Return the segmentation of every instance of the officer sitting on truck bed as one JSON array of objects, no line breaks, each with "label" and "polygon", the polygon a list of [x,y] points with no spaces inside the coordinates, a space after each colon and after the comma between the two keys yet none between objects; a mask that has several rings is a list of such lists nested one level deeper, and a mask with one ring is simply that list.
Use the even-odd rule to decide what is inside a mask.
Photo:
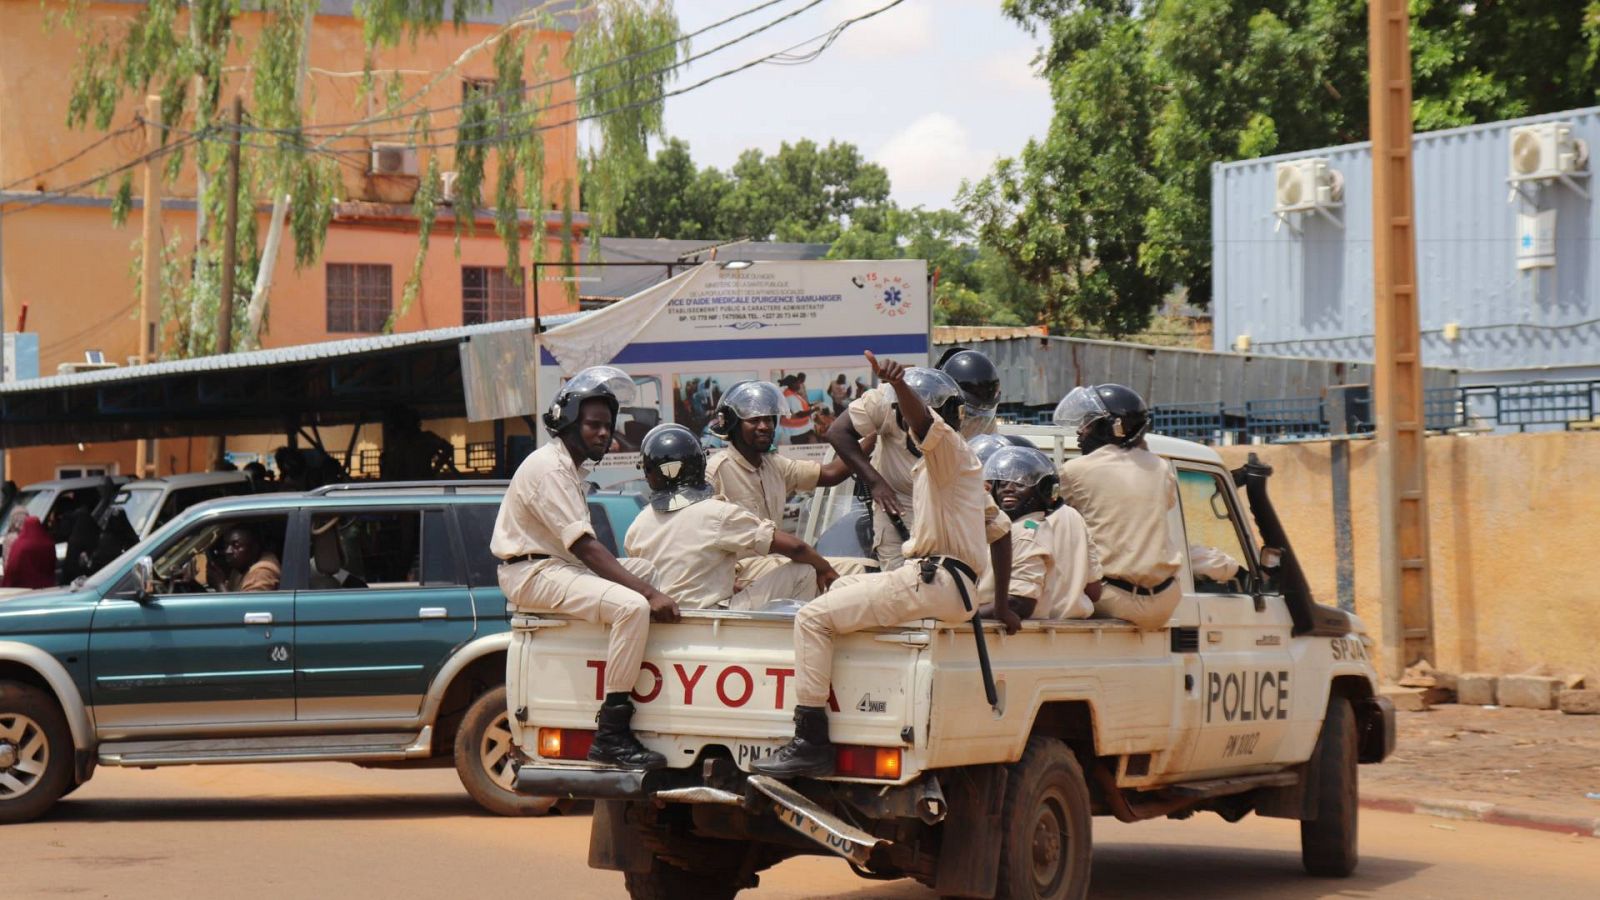
[{"label": "officer sitting on truck bed", "polygon": [[[987,551],[994,574],[994,596],[1003,602],[1009,593],[1011,557],[1010,523],[985,492],[980,464],[957,430],[961,423],[962,391],[951,377],[937,369],[910,368],[893,361],[879,362],[869,351],[866,355],[874,370],[895,392],[897,415],[919,456],[911,470],[913,501],[919,511],[902,551],[909,564],[893,571],[844,577],[828,592],[800,609],[795,622],[796,689],[795,734],[790,742],[753,767],[760,773],[782,777],[819,777],[833,773],[836,762],[829,735],[826,704],[829,696],[834,636],[931,617],[950,624],[968,622],[976,610],[970,593],[978,580],[973,567]],[[1020,627],[1020,619],[1002,602],[1001,619],[1010,633]]]},{"label": "officer sitting on truck bed", "polygon": [[[1012,554],[1009,606],[1020,618],[1049,619],[1088,618],[1094,611],[1093,602],[1101,596],[1101,573],[1097,552],[1081,514],[1059,500],[1058,474],[1051,459],[1038,449],[1008,445],[995,450],[984,463],[984,477],[999,508],[1012,520]],[[978,589],[982,597],[992,594],[992,577],[986,571]],[[996,618],[992,604],[985,604],[981,614],[986,618]]]},{"label": "officer sitting on truck bed", "polygon": [[1148,410],[1141,395],[1123,385],[1077,386],[1062,399],[1054,414],[1055,423],[1076,433],[1081,454],[1061,466],[1061,489],[1064,500],[1083,515],[1099,553],[1103,576],[1102,594],[1096,603],[1096,616],[1124,619],[1147,631],[1164,628],[1183,593],[1176,579],[1182,564],[1182,551],[1170,533],[1169,511],[1176,507],[1178,500],[1176,473],[1165,461],[1142,445],[1150,423]]},{"label": "officer sitting on truck bed", "polygon": [[[628,529],[624,543],[629,557],[647,559],[656,569],[658,583],[685,608],[761,609],[777,599],[808,601],[839,577],[832,567],[810,545],[776,528],[774,523],[713,495],[706,478],[707,457],[694,434],[679,424],[661,424],[652,429],[641,442],[641,466],[652,493],[648,504]],[[739,560],[764,557],[773,552],[794,561],[773,567],[735,592],[735,566]]]},{"label": "officer sitting on truck bed", "polygon": [[[785,504],[791,494],[840,484],[850,476],[850,468],[839,458],[825,464],[792,458],[773,452],[779,417],[784,410],[785,399],[778,385],[763,381],[744,381],[732,386],[724,395],[707,429],[730,445],[711,454],[705,468],[706,477],[718,496],[781,529]],[[790,564],[781,556],[768,555],[741,560],[736,573],[737,586],[741,590],[774,569]],[[865,570],[864,560],[828,560],[840,574],[858,574]]]},{"label": "officer sitting on truck bed", "polygon": [[[892,390],[871,390],[848,405],[846,414],[835,419],[826,436],[839,456],[870,491],[873,507],[874,552],[885,572],[896,568],[904,562],[900,546],[910,535],[916,516],[911,473],[918,456],[898,419]],[[958,429],[963,440],[996,430],[995,412],[1000,399],[999,371],[983,353],[958,347],[946,353],[938,368],[958,386],[962,417]],[[870,462],[861,445],[864,437],[878,440]]]},{"label": "officer sitting on truck bed", "polygon": [[653,570],[645,560],[615,558],[597,538],[589,517],[582,466],[601,460],[610,446],[620,403],[633,400],[635,389],[631,376],[611,366],[595,366],[582,370],[561,388],[542,420],[553,439],[528,456],[516,471],[499,510],[489,547],[501,561],[497,578],[504,594],[518,611],[561,614],[611,626],[604,678],[605,697],[597,718],[597,728],[588,760],[635,770],[666,766],[665,756],[642,746],[629,726],[634,711],[630,695],[641,669],[650,620],[677,621],[678,605],[652,585]]}]

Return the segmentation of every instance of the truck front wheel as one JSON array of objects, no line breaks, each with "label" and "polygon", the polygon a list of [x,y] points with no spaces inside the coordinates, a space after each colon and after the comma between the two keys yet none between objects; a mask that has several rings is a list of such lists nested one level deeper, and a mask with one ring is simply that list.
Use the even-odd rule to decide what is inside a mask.
[{"label": "truck front wheel", "polygon": [[1357,729],[1354,711],[1348,699],[1335,693],[1330,701],[1310,766],[1316,792],[1317,813],[1315,818],[1301,821],[1302,860],[1304,868],[1312,875],[1326,877],[1348,877],[1357,866],[1358,802]]},{"label": "truck front wheel", "polygon": [[689,871],[658,859],[653,860],[650,871],[639,873],[631,872],[625,873],[625,886],[631,900],[732,900],[740,890],[736,871],[721,869],[710,871]]},{"label": "truck front wheel", "polygon": [[521,756],[511,739],[505,686],[500,685],[484,693],[472,703],[460,724],[454,746],[454,761],[460,780],[471,797],[485,810],[503,816],[536,816],[545,814],[557,803],[556,799],[521,795],[514,790],[515,770]]},{"label": "truck front wheel", "polygon": [[1091,870],[1092,845],[1090,799],[1083,772],[1070,748],[1056,739],[1039,736],[1030,739],[1021,759],[1014,765],[1008,780],[1003,818],[1005,827],[996,897],[1005,900],[1079,900],[1087,896]]},{"label": "truck front wheel", "polygon": [[0,681],[0,823],[26,822],[43,815],[71,786],[74,747],[66,718],[51,696],[31,685],[10,681]]}]

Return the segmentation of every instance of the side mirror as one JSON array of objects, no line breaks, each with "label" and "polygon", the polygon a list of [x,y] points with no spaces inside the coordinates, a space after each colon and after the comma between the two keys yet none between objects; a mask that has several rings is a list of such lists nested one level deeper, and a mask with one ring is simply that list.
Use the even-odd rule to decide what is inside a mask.
[{"label": "side mirror", "polygon": [[156,582],[152,557],[142,556],[134,562],[133,575],[135,586],[135,599],[141,603],[146,602],[156,595]]}]

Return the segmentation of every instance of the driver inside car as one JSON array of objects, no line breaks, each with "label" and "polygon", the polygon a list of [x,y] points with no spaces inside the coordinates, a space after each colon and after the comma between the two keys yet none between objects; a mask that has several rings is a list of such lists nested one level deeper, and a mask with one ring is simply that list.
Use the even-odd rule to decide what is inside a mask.
[{"label": "driver inside car", "polygon": [[274,591],[278,589],[281,577],[281,565],[277,556],[263,547],[260,537],[254,528],[244,525],[230,527],[225,533],[220,544],[222,566],[207,565],[207,585],[210,589],[226,593]]}]

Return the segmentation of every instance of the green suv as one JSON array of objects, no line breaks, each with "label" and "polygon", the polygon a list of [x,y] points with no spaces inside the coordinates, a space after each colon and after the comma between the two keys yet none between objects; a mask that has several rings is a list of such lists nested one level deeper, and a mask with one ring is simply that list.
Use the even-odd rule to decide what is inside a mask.
[{"label": "green suv", "polygon": [[[488,542],[505,483],[462,482],[447,484],[338,486],[310,493],[229,497],[191,507],[75,589],[38,590],[0,597],[0,823],[32,820],[90,777],[96,766],[147,767],[190,764],[344,761],[375,767],[454,766],[469,794],[485,809],[503,815],[537,815],[555,801],[518,795],[512,789],[518,759],[510,743],[504,685],[509,625]],[[602,492],[589,498],[598,536],[615,548],[641,505],[638,496]]]}]

